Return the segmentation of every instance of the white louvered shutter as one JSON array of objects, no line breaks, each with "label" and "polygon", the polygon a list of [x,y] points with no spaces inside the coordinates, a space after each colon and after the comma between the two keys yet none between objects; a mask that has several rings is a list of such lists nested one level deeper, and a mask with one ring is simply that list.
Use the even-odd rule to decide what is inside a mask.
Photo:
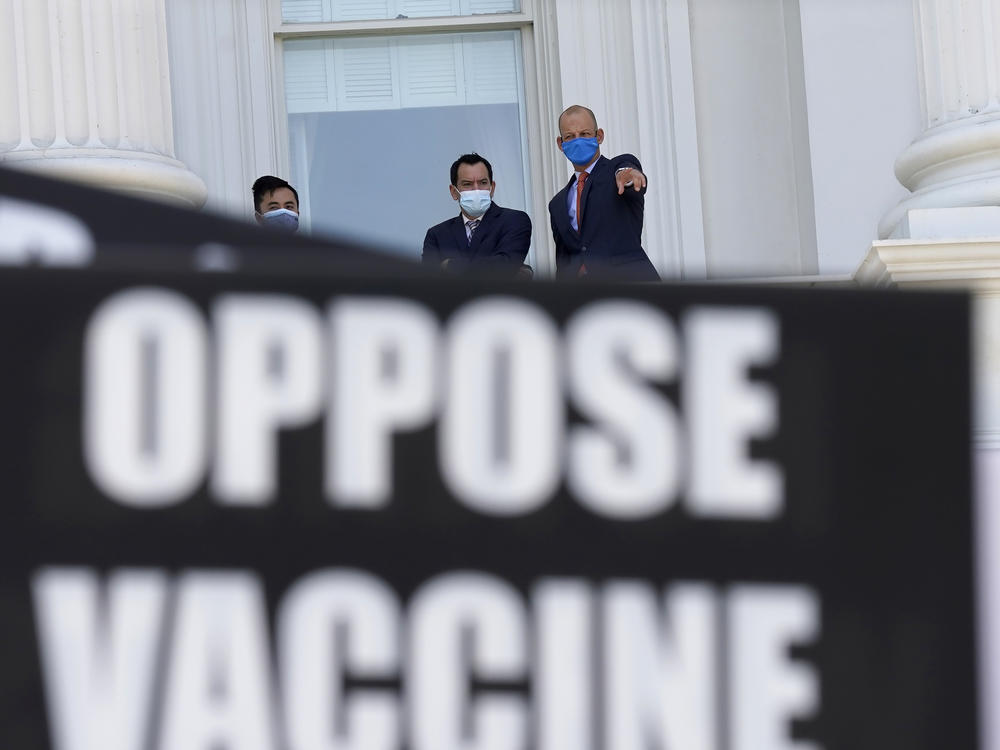
[{"label": "white louvered shutter", "polygon": [[460,0],[398,0],[399,13],[410,18],[455,16],[461,14]]},{"label": "white louvered shutter", "polygon": [[421,36],[350,38],[319,40],[291,40],[286,42],[284,55],[287,109],[290,114],[318,112],[454,106],[472,104],[518,103],[520,99],[519,79],[520,73],[519,51],[516,39],[508,32],[477,32],[462,34],[438,34]]},{"label": "white louvered shutter", "polygon": [[399,57],[403,107],[452,106],[465,103],[464,77],[462,71],[463,54],[461,40],[455,37],[436,36],[426,39],[410,40],[399,46]]},{"label": "white louvered shutter", "polygon": [[467,96],[466,103],[471,104],[513,103],[519,102],[518,67],[518,52],[514,39],[502,32],[495,34],[464,35],[464,65]]},{"label": "white louvered shutter", "polygon": [[282,18],[285,23],[315,23],[327,20],[329,9],[329,0],[282,0]]},{"label": "white louvered shutter", "polygon": [[328,111],[336,109],[336,95],[333,83],[332,59],[331,54],[333,42],[328,40],[307,40],[286,44],[284,58],[286,106],[289,114]]},{"label": "white louvered shutter", "polygon": [[485,14],[515,12],[520,11],[520,4],[519,0],[461,0],[461,15]]},{"label": "white louvered shutter", "polygon": [[337,110],[344,111],[399,108],[400,104],[397,69],[398,61],[393,40],[383,39],[338,39],[334,45],[334,63],[336,71],[337,95]]},{"label": "white louvered shutter", "polygon": [[394,18],[396,14],[395,6],[397,5],[397,0],[329,0],[332,4],[332,15],[326,20],[341,21],[368,20]]}]

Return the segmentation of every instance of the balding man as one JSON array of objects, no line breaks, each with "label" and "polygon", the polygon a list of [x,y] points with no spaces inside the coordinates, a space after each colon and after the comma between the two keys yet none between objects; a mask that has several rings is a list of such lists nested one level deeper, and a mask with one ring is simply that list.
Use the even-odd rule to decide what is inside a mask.
[{"label": "balding man", "polygon": [[604,139],[604,131],[598,126],[595,114],[585,106],[573,105],[559,116],[557,144],[574,167],[574,174],[568,183],[549,203],[550,218],[556,246],[557,277],[565,279],[656,281],[660,278],[641,245],[645,194],[647,181],[638,158],[628,153],[610,159],[601,155],[600,146]]}]

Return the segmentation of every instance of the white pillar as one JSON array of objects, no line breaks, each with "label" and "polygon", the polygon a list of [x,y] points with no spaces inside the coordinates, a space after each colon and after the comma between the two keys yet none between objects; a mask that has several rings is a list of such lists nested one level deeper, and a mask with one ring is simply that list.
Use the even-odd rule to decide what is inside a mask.
[{"label": "white pillar", "polygon": [[[281,168],[287,137],[275,111],[273,54],[275,47],[268,16],[271,9],[267,0],[167,0],[166,7],[172,85],[175,92],[184,94],[174,99],[174,142],[177,156],[197,171],[208,187],[207,208],[249,221],[253,217],[251,186],[256,178],[264,174],[284,175]],[[301,195],[307,186],[298,185]]]},{"label": "white pillar", "polygon": [[895,231],[911,209],[964,207],[1000,204],[1000,0],[914,0],[920,86],[925,132],[897,158],[895,169],[897,179],[913,193],[884,216],[879,225],[879,235],[884,239]]},{"label": "white pillar", "polygon": [[0,163],[42,173],[196,207],[205,203],[205,184],[174,157],[164,0],[0,0]]}]

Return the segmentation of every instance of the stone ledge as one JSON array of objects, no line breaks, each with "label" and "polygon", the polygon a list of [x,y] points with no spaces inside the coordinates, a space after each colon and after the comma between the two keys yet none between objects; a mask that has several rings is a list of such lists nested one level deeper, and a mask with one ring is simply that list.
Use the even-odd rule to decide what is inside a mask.
[{"label": "stone ledge", "polygon": [[878,288],[891,287],[910,287],[963,289],[980,292],[1000,292],[1000,235],[989,238],[955,239],[920,239],[875,241],[854,275],[859,285]]}]

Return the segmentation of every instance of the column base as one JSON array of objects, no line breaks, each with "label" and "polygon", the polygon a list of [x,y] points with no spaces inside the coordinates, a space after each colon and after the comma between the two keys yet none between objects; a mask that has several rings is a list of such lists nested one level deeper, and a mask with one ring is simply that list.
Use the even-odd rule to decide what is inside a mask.
[{"label": "column base", "polygon": [[972,178],[934,186],[916,191],[898,204],[883,217],[878,226],[879,238],[884,239],[909,233],[902,225],[910,211],[938,208],[968,208],[1000,205],[1000,169]]},{"label": "column base", "polygon": [[885,215],[879,223],[879,236],[883,239],[892,236],[908,211],[915,209],[989,206],[1000,204],[1000,112],[990,111],[937,126],[909,145],[896,159],[895,174],[900,183],[913,192]]},{"label": "column base", "polygon": [[61,149],[13,151],[0,154],[0,165],[29,171],[49,177],[83,183],[135,196],[189,208],[199,208],[204,205],[207,195],[206,184],[180,161],[155,154],[122,150],[98,149]]}]

